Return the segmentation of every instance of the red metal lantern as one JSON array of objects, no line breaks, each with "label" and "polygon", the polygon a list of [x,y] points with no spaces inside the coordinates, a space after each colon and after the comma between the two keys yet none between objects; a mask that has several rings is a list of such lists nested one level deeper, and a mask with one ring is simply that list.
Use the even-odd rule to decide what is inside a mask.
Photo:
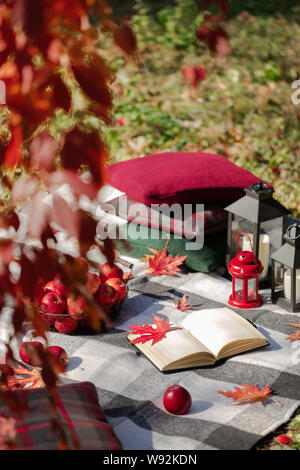
[{"label": "red metal lantern", "polygon": [[[259,307],[263,302],[262,296],[258,294],[259,284],[259,277],[263,270],[262,264],[256,257],[253,252],[251,241],[249,237],[250,244],[252,251],[241,251],[228,264],[227,268],[232,277],[232,293],[229,298],[228,303],[232,306],[244,309]],[[242,234],[249,236],[245,232],[240,232],[237,239],[237,246],[239,246],[239,236]]]}]

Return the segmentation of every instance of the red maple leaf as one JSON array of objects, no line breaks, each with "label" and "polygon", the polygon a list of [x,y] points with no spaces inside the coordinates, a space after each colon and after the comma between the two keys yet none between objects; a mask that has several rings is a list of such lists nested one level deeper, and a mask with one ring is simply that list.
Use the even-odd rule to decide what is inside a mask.
[{"label": "red maple leaf", "polygon": [[223,391],[216,391],[219,393],[227,397],[232,399],[234,401],[239,402],[239,404],[243,404],[259,402],[264,402],[269,399],[270,399],[280,406],[282,406],[282,404],[272,397],[271,398],[272,392],[271,388],[269,386],[265,386],[261,391],[257,385],[251,385],[243,383],[242,388],[238,387],[234,387],[236,391],[229,391],[231,390]]},{"label": "red maple leaf", "polygon": [[173,303],[177,309],[181,311],[185,311],[189,310],[194,306],[193,304],[189,304],[188,301],[186,294],[184,294],[184,296],[178,300],[177,305],[174,301]]},{"label": "red maple leaf", "polygon": [[159,252],[156,250],[151,248],[147,248],[154,254],[152,255],[145,255],[145,257],[141,260],[149,263],[149,267],[147,268],[147,272],[155,276],[164,275],[170,275],[174,276],[180,271],[179,266],[186,260],[187,256],[180,256],[178,255],[174,256],[170,254],[167,257],[167,247],[169,240],[168,240],[165,247]]},{"label": "red maple leaf", "polygon": [[11,390],[17,390],[26,388],[32,388],[30,389],[45,387],[45,384],[42,378],[41,374],[39,370],[35,368],[29,369],[25,368],[20,365],[16,368],[12,367],[14,375],[8,377],[7,381],[8,389]]},{"label": "red maple leaf", "polygon": [[161,340],[166,337],[166,332],[174,331],[181,328],[169,328],[169,319],[164,320],[163,318],[156,315],[154,315],[154,320],[155,328],[151,325],[146,324],[145,326],[139,325],[131,325],[128,327],[132,330],[131,334],[136,335],[140,335],[136,338],[129,342],[132,343],[141,343],[143,344],[147,342],[152,340],[152,346]]}]

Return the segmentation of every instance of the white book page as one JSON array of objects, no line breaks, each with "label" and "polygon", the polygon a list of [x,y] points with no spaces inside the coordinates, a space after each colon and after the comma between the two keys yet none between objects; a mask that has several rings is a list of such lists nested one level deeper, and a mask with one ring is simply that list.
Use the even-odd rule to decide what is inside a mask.
[{"label": "white book page", "polygon": [[217,357],[219,352],[224,346],[233,341],[259,338],[264,340],[264,336],[248,322],[227,307],[222,308],[199,310],[194,312],[186,317],[183,321],[182,326],[192,334],[196,339],[202,343]]},{"label": "white book page", "polygon": [[[210,352],[194,338],[183,329],[180,329],[168,332],[162,340],[152,346],[152,341],[143,344],[138,342],[136,346],[147,355],[155,360],[157,358],[164,366],[181,359],[192,354],[203,352],[209,353]],[[138,336],[131,334],[127,336],[131,340]]]}]

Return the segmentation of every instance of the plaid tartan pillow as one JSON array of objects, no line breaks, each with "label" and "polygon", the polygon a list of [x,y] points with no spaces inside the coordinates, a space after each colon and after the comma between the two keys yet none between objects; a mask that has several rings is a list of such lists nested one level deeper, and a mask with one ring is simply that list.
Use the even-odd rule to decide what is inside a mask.
[{"label": "plaid tartan pillow", "polygon": [[[58,386],[55,400],[60,413],[64,431],[66,435],[69,449],[77,449],[73,438],[78,439],[81,450],[118,450],[122,449],[121,445],[109,424],[107,423],[105,415],[99,404],[95,386],[89,382],[82,382]],[[29,409],[25,411],[23,417],[21,417],[9,411],[6,404],[0,400],[0,415],[15,418],[17,431],[16,440],[19,449],[26,450],[58,450],[58,443],[57,434],[52,430],[51,415],[51,411],[48,392],[45,388],[26,390]],[[14,391],[13,393],[24,393],[24,391]]]}]

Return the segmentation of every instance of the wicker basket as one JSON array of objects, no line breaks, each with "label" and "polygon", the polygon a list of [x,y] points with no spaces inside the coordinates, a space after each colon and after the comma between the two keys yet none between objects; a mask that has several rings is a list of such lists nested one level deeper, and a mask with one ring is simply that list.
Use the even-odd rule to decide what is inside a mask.
[{"label": "wicker basket", "polygon": [[[66,320],[71,318],[77,321],[77,327],[71,332],[62,334],[76,334],[85,332],[89,329],[85,323],[85,313],[80,313],[71,315],[67,313],[63,314],[54,314],[45,312],[40,310],[41,315],[51,331],[59,332],[55,327],[55,321],[57,320],[63,323],[65,319]],[[112,321],[116,319],[120,312],[123,304],[128,294],[128,284],[127,289],[126,296],[121,299],[110,305],[101,307],[107,314]],[[133,267],[133,265],[120,258],[116,258],[116,261],[120,264],[129,268],[131,274]],[[128,280],[124,282],[127,284]]]}]

